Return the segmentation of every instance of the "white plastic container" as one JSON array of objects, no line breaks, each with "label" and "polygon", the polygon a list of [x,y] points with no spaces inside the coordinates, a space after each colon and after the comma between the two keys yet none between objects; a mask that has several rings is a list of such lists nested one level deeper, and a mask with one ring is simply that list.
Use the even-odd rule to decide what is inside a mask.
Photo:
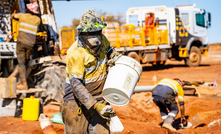
[{"label": "white plastic container", "polygon": [[109,128],[110,126],[110,131],[113,133],[118,133],[122,132],[124,128],[120,120],[117,116],[113,116],[115,117],[110,117],[110,123]]},{"label": "white plastic container", "polygon": [[111,67],[110,67],[108,75],[103,89],[102,94],[105,100],[111,104],[114,105],[119,106],[123,106],[128,104],[137,83],[138,82],[142,72],[142,67],[139,62],[132,58],[127,56],[122,56],[115,62],[115,66]]},{"label": "white plastic container", "polygon": [[16,99],[9,98],[7,99],[0,98],[0,117],[14,116],[15,115],[16,107]]}]

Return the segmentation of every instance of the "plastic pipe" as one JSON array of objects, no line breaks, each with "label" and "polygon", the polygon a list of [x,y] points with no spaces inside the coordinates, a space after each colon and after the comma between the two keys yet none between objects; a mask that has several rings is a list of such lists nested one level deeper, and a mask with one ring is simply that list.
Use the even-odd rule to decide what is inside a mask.
[{"label": "plastic pipe", "polygon": [[151,86],[136,86],[134,90],[134,93],[141,92],[151,92],[155,86],[155,85]]}]

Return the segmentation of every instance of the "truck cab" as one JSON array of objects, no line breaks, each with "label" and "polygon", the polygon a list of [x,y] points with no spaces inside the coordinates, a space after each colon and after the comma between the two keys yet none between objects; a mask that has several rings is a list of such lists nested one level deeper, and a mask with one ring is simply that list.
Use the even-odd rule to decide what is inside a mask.
[{"label": "truck cab", "polygon": [[173,46],[175,50],[178,49],[179,53],[179,54],[175,53],[171,56],[178,60],[180,59],[184,59],[186,65],[191,66],[198,66],[200,63],[201,59],[201,55],[205,55],[206,57],[208,50],[208,41],[209,41],[208,37],[208,33],[207,29],[210,25],[210,13],[208,13],[208,19],[207,21],[206,15],[206,11],[202,9],[196,8],[195,4],[192,6],[179,6],[175,7],[176,23],[175,27],[172,27],[173,31],[176,31],[175,34],[171,34],[171,36],[174,40],[172,41],[174,42]]}]

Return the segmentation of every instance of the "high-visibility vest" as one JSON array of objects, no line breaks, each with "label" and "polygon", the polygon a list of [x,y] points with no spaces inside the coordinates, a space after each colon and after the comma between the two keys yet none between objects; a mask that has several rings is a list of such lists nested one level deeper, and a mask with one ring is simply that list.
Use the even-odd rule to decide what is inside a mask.
[{"label": "high-visibility vest", "polygon": [[109,42],[103,34],[102,39],[102,44],[99,58],[95,58],[92,54],[90,54],[86,48],[77,46],[79,45],[78,40],[68,49],[66,59],[66,70],[68,79],[77,78],[82,80],[85,84],[90,83],[92,83],[103,79],[106,78],[107,72],[107,55],[107,51],[108,51],[110,47],[110,43]]},{"label": "high-visibility vest", "polygon": [[28,13],[24,14],[25,13],[20,13],[18,14],[19,22],[19,30],[18,41],[19,41],[26,44],[34,44],[36,39],[36,35],[38,28],[38,27],[40,23],[40,19],[39,17]]},{"label": "high-visibility vest", "polygon": [[170,87],[172,90],[173,88],[174,94],[178,96],[178,101],[184,101],[184,93],[182,88],[180,84],[176,81],[171,79],[165,78],[161,80],[156,84],[158,85],[162,85]]}]

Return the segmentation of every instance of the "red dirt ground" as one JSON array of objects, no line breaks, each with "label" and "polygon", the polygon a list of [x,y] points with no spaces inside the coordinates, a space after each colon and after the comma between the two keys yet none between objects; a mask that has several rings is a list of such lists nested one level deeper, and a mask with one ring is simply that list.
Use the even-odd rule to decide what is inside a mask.
[{"label": "red dirt ground", "polygon": [[[203,133],[212,134],[216,134],[221,133],[221,128],[220,124],[216,124],[212,127],[208,127],[209,123],[219,119],[221,119],[221,75],[217,82],[218,86],[212,89],[206,86],[199,86],[198,88],[201,98],[196,94],[192,96],[194,90],[187,93],[185,90],[186,97],[184,97],[185,101],[185,114],[190,122],[194,122],[198,121],[196,128],[178,129],[177,132],[171,132],[164,128],[161,128],[160,123],[162,122],[159,111],[158,107],[151,101],[151,93],[149,92],[134,93],[132,96],[129,104],[125,106],[121,107],[117,106],[113,106],[125,129],[120,134],[165,134],[173,133],[192,134],[205,134]],[[149,65],[143,65],[143,72],[140,80],[136,86],[146,86],[152,84],[152,78],[155,72],[158,80],[166,77],[171,78],[177,77],[184,80],[189,81],[197,80],[198,81],[213,82],[218,75],[221,70],[221,44],[211,44],[210,49],[207,57],[202,57],[202,61],[200,67],[188,67],[184,66],[184,62],[171,61],[167,61],[165,66],[160,68],[156,68]],[[23,121],[22,118],[6,117],[0,117],[0,134],[43,134],[38,121]],[[44,107],[44,112],[48,117],[52,117],[54,114],[59,112],[59,106],[50,104]],[[58,134],[64,134],[64,125],[60,124],[53,123],[54,128]],[[176,126],[179,122],[180,114],[178,114],[174,123]],[[199,114],[198,118],[194,115]]]}]

